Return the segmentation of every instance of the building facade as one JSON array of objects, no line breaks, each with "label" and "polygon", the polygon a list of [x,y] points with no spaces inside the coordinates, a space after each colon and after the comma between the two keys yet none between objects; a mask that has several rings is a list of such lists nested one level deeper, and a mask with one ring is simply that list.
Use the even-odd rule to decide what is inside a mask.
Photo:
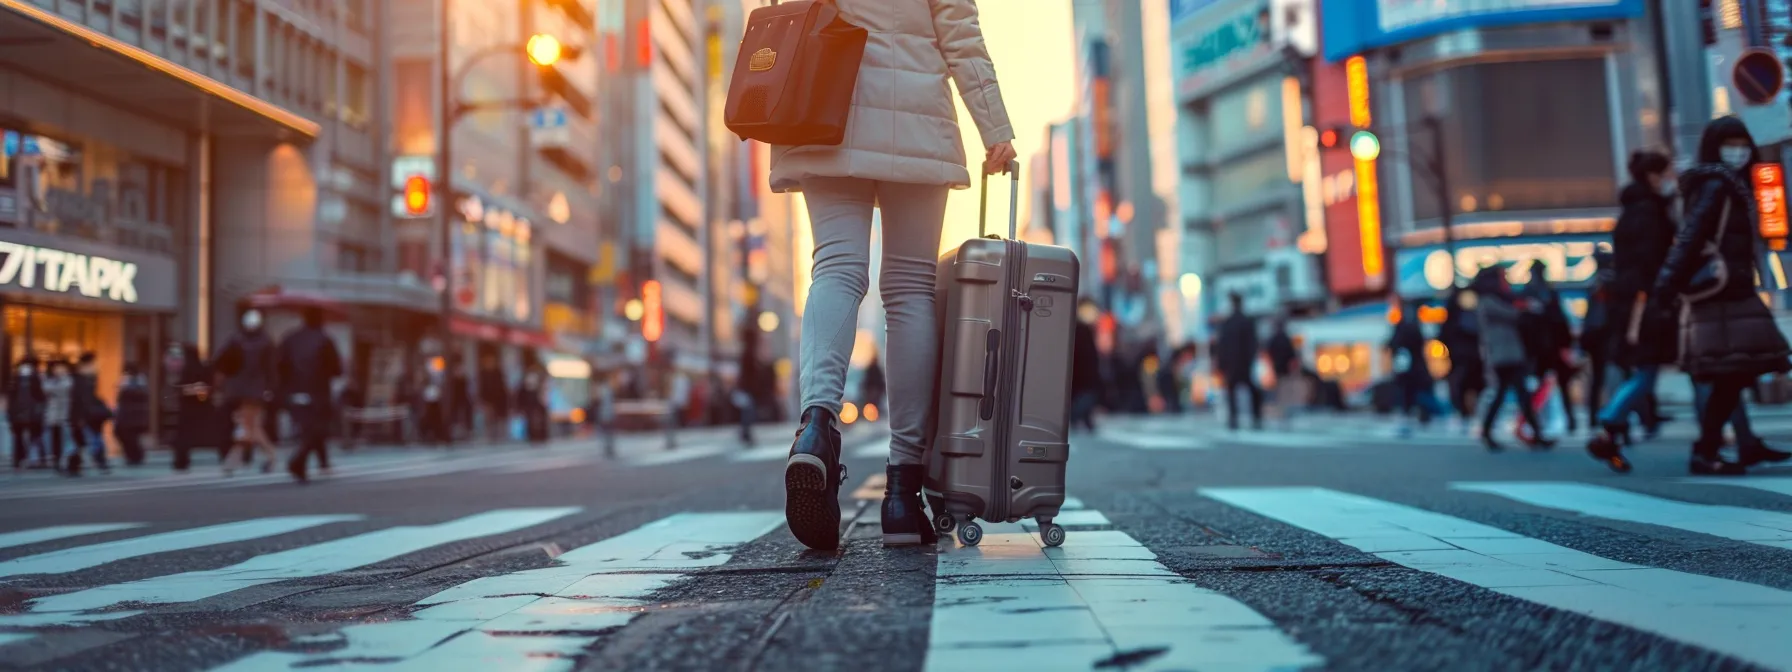
[{"label": "building facade", "polygon": [[1324,301],[1324,287],[1316,258],[1299,248],[1306,218],[1302,168],[1298,144],[1306,115],[1298,77],[1300,59],[1289,27],[1281,19],[1291,4],[1266,0],[1218,0],[1180,4],[1170,26],[1180,118],[1177,136],[1183,177],[1179,198],[1184,229],[1183,260],[1185,269],[1204,278],[1200,310],[1208,321],[1223,316],[1228,295],[1242,296],[1247,313],[1260,316],[1309,308]]},{"label": "building facade", "polygon": [[[185,341],[205,352],[232,330],[238,310],[265,296],[330,275],[375,272],[391,260],[382,253],[383,163],[377,89],[382,3],[285,3],[219,0],[155,3],[74,4],[34,0],[0,1],[0,34],[10,45],[0,57],[0,245],[7,357],[66,357],[92,350],[100,359],[100,390],[109,396],[123,363],[139,364],[160,384],[164,349]],[[352,329],[338,323],[330,331],[346,348]],[[281,332],[286,324],[274,319],[269,328]]]}]

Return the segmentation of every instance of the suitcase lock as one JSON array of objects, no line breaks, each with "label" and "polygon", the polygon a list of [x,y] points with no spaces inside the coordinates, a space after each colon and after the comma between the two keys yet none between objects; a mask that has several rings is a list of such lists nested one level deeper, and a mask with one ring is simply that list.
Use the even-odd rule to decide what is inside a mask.
[{"label": "suitcase lock", "polygon": [[1017,300],[1021,310],[1025,312],[1031,312],[1034,305],[1034,301],[1030,295],[1023,293],[1018,290],[1011,290],[1011,297]]}]

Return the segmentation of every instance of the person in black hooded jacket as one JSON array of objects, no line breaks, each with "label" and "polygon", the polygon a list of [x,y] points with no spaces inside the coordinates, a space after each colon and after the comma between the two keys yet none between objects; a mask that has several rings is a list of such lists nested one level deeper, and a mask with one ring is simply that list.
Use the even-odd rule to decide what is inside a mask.
[{"label": "person in black hooded jacket", "polygon": [[[1632,153],[1628,166],[1632,182],[1620,192],[1621,213],[1613,233],[1613,249],[1596,291],[1603,310],[1603,346],[1607,360],[1625,372],[1626,379],[1594,415],[1592,423],[1602,431],[1589,440],[1588,451],[1596,458],[1620,470],[1628,469],[1628,462],[1621,457],[1618,446],[1629,437],[1628,417],[1634,413],[1641,417],[1647,434],[1654,435],[1661,421],[1652,399],[1661,366],[1675,361],[1677,344],[1673,336],[1677,317],[1665,301],[1648,302],[1655,278],[1672,246],[1677,221],[1671,209],[1679,191],[1670,158],[1664,154],[1647,150]],[[1589,354],[1601,344],[1588,344]],[[1653,305],[1655,310],[1638,310]]]},{"label": "person in black hooded jacket", "polygon": [[1726,462],[1718,453],[1725,443],[1723,429],[1742,402],[1742,392],[1762,375],[1792,371],[1792,350],[1754,288],[1760,239],[1754,222],[1754,194],[1748,173],[1756,161],[1757,147],[1742,121],[1730,115],[1711,121],[1702,135],[1696,165],[1682,175],[1680,188],[1685,197],[1685,219],[1654,283],[1651,304],[1676,295],[1682,299],[1680,326],[1680,367],[1699,382],[1710,385],[1709,398],[1699,414],[1700,436],[1693,446],[1688,470],[1695,474],[1739,475],[1750,464],[1792,458],[1789,454],[1746,443],[1738,447],[1739,463]]}]

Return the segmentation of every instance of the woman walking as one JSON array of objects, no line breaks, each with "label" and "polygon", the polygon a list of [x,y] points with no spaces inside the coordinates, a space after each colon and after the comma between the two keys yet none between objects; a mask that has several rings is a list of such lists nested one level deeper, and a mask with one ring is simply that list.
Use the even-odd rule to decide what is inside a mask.
[{"label": "woman walking", "polygon": [[[278,453],[267,432],[264,417],[271,399],[275,374],[275,343],[263,331],[262,316],[258,310],[249,309],[241,317],[241,330],[234,334],[219,354],[213,370],[225,378],[223,388],[226,405],[231,409],[235,426],[232,436],[232,449],[224,461],[223,468],[227,476],[240,466],[247,466],[253,458],[250,452],[258,448],[263,456],[262,473],[270,473],[278,459]],[[242,458],[239,462],[235,454],[240,446]]]},{"label": "woman walking", "polygon": [[1696,382],[1709,386],[1709,396],[1699,414],[1700,435],[1692,447],[1688,470],[1694,474],[1734,475],[1743,473],[1748,465],[1771,459],[1755,444],[1739,445],[1739,462],[1726,462],[1718,453],[1725,443],[1723,429],[1741,403],[1743,391],[1762,375],[1792,371],[1792,350],[1754,289],[1759,239],[1754,219],[1755,205],[1749,171],[1756,159],[1756,145],[1742,121],[1734,117],[1722,117],[1708,124],[1701,139],[1696,165],[1681,177],[1680,189],[1685,195],[1685,217],[1649,297],[1652,305],[1674,295],[1680,297],[1680,365]]},{"label": "woman walking", "polygon": [[773,149],[770,181],[774,192],[804,191],[815,241],[811,287],[801,328],[801,425],[785,470],[787,523],[798,540],[811,548],[829,550],[838,544],[838,487],[847,475],[840,463],[840,437],[837,423],[859,306],[867,287],[872,209],[881,209],[884,235],[880,285],[887,321],[891,446],[881,518],[885,545],[926,543],[934,537],[920,497],[937,355],[934,279],[948,191],[971,186],[947,75],[955,82],[985,146],[984,174],[1003,172],[1016,155],[1010,143],[1014,136],[978,22],[975,0],[837,0],[844,19],[869,31],[844,141],[838,146],[780,146]]},{"label": "woman walking", "polygon": [[[63,360],[52,360],[47,367],[48,373],[42,384],[45,402],[43,414],[44,438],[46,445],[44,452],[48,454],[52,465],[59,471],[63,470],[62,461],[65,447],[70,443],[77,441],[74,426],[70,423],[73,404],[74,380],[71,374],[69,364]],[[79,450],[78,444],[74,449]]]},{"label": "woman walking", "polygon": [[1651,151],[1634,152],[1628,166],[1633,181],[1620,192],[1621,213],[1613,233],[1610,282],[1604,285],[1609,336],[1606,346],[1613,362],[1628,375],[1594,419],[1600,431],[1588,443],[1589,454],[1620,472],[1630,468],[1618,449],[1629,435],[1629,418],[1633,413],[1642,417],[1647,435],[1655,434],[1657,421],[1647,402],[1653,395],[1661,366],[1675,361],[1677,346],[1673,327],[1677,318],[1666,301],[1649,301],[1657,273],[1662,267],[1673,244],[1676,221],[1671,209],[1679,191],[1668,156]]},{"label": "woman walking", "polygon": [[1498,451],[1504,449],[1494,437],[1493,427],[1509,394],[1515,396],[1523,421],[1535,429],[1528,443],[1534,448],[1549,448],[1554,441],[1543,436],[1543,426],[1538,420],[1531,402],[1532,394],[1528,384],[1529,365],[1519,326],[1523,306],[1504,277],[1504,271],[1497,266],[1481,269],[1472,286],[1477,295],[1477,316],[1481,329],[1481,343],[1485,362],[1495,373],[1496,385],[1481,424],[1482,441],[1489,451]]}]

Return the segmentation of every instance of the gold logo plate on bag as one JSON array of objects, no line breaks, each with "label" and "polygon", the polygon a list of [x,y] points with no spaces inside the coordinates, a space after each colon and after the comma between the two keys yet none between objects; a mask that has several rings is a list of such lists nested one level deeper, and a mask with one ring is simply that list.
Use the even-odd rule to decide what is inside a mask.
[{"label": "gold logo plate on bag", "polygon": [[769,48],[761,48],[752,54],[749,64],[750,71],[756,72],[769,70],[775,65],[777,53]]}]

